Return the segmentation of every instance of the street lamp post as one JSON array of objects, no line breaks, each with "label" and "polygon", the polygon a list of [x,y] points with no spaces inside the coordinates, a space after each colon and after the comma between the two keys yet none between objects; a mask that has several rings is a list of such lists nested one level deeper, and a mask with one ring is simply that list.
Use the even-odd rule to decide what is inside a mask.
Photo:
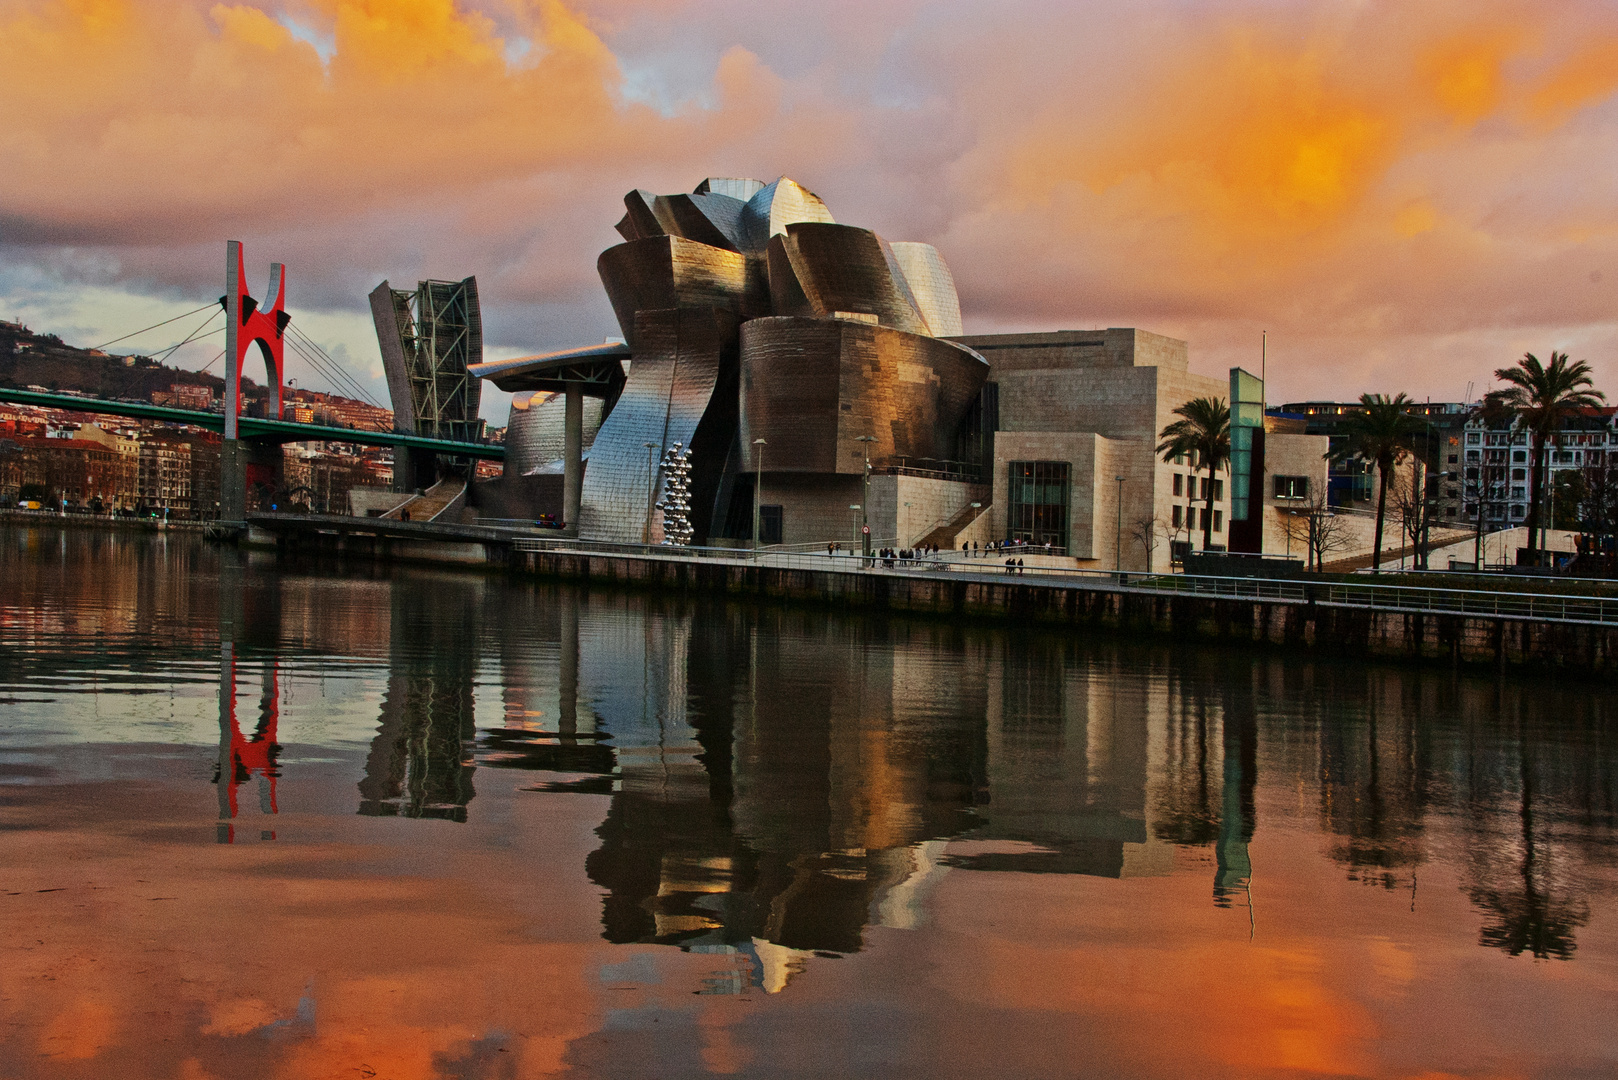
[{"label": "street lamp post", "polygon": [[1118,486],[1117,491],[1115,548],[1115,570],[1121,573],[1122,504],[1125,477],[1120,475],[1115,478]]},{"label": "street lamp post", "polygon": [[764,438],[753,439],[753,445],[758,448],[756,452],[752,528],[753,549],[756,553],[761,547],[761,492],[764,474],[763,467],[763,455],[767,442]]},{"label": "street lamp post", "polygon": [[865,443],[861,516],[862,555],[869,557],[870,553],[870,534],[868,517],[870,462],[869,445],[877,441],[874,436],[863,435],[856,437],[856,441]]}]

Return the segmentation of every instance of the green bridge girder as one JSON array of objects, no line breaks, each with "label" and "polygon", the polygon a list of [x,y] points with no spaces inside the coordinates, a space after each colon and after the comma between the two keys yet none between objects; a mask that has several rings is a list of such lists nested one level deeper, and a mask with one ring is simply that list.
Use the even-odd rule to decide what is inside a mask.
[{"label": "green bridge girder", "polygon": [[[381,447],[421,449],[450,456],[504,461],[506,448],[499,444],[458,442],[388,431],[368,431],[244,416],[239,417],[241,439],[255,442],[274,443],[313,441],[342,442]],[[0,387],[0,401],[44,407],[131,417],[193,426],[223,434],[224,414],[134,402],[111,401],[65,394],[22,390]]]}]

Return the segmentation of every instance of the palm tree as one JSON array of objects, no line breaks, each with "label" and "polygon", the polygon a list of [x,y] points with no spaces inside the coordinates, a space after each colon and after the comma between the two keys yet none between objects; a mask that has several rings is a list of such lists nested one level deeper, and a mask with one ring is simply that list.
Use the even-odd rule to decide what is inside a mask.
[{"label": "palm tree", "polygon": [[1211,544],[1214,491],[1213,474],[1228,462],[1230,454],[1230,412],[1225,399],[1201,397],[1189,400],[1173,410],[1181,419],[1166,426],[1160,433],[1162,441],[1156,449],[1166,463],[1184,454],[1192,454],[1195,468],[1205,467],[1208,472],[1203,520],[1203,550],[1207,551]]},{"label": "palm tree", "polygon": [[1495,370],[1495,377],[1512,385],[1489,393],[1485,399],[1515,412],[1521,425],[1532,433],[1532,447],[1530,505],[1527,521],[1529,548],[1537,553],[1545,542],[1535,531],[1539,526],[1545,467],[1545,449],[1548,441],[1560,445],[1560,431],[1564,418],[1579,409],[1598,407],[1604,403],[1604,394],[1594,390],[1591,368],[1583,361],[1569,363],[1568,354],[1553,351],[1550,366],[1545,366],[1530,352],[1514,366]]},{"label": "palm tree", "polygon": [[1380,567],[1388,491],[1396,466],[1410,451],[1411,437],[1422,425],[1408,410],[1415,404],[1403,392],[1390,399],[1383,394],[1361,394],[1359,410],[1346,416],[1338,429],[1344,440],[1325,456],[1332,460],[1358,459],[1375,465],[1379,473],[1379,491],[1374,533],[1373,570]]}]

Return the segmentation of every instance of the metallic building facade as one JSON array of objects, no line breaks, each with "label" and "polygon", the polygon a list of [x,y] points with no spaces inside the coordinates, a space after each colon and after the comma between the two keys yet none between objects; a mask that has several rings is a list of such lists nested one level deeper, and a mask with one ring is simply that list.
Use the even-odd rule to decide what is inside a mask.
[{"label": "metallic building facade", "polygon": [[944,337],[960,336],[964,333],[958,296],[953,276],[941,255],[932,245],[918,242],[892,242],[890,249],[910,289],[919,311],[933,336]]},{"label": "metallic building facade", "polygon": [[[630,191],[617,230],[625,241],[601,253],[597,266],[632,360],[620,394],[607,397],[582,484],[576,524],[581,538],[621,542],[662,541],[657,463],[675,442],[691,450],[692,524],[700,544],[742,517],[729,504],[752,499],[762,438],[766,473],[790,476],[799,490],[844,486],[863,471],[868,447],[873,465],[900,458],[949,458],[985,381],[989,365],[973,349],[941,338],[960,331],[959,304],[948,268],[930,244],[892,244],[871,230],[837,224],[822,199],[787,177],[768,184],[746,178],[712,177],[688,195]],[[599,347],[480,366],[476,371],[507,390],[548,389],[558,357],[583,358],[612,348]],[[511,437],[526,445],[537,425],[514,414]]]},{"label": "metallic building facade", "polygon": [[[514,395],[504,441],[506,449],[505,470],[508,475],[529,475],[544,471],[561,472],[565,450],[565,395],[558,391],[523,391]],[[582,451],[588,454],[601,424],[604,399],[586,397],[582,410]]]},{"label": "metallic building facade", "polygon": [[[658,480],[656,463],[673,443],[692,448],[724,374],[734,388],[736,317],[712,307],[642,311],[637,318],[636,351],[629,377],[612,412],[601,425],[585,475],[579,522],[582,537],[607,541],[638,542],[662,539],[653,520]],[[712,486],[716,467],[709,453],[699,460],[698,492]],[[711,498],[694,521],[699,536],[707,536],[712,510]]]},{"label": "metallic building facade", "polygon": [[[740,438],[745,446],[760,438],[767,439],[770,471],[862,475],[867,444],[873,462],[898,457],[940,459],[951,457],[959,424],[977,397],[987,373],[985,364],[971,349],[943,340],[852,320],[778,317],[749,321],[741,331],[742,379]],[[874,436],[876,443],[858,442],[859,436]]]}]

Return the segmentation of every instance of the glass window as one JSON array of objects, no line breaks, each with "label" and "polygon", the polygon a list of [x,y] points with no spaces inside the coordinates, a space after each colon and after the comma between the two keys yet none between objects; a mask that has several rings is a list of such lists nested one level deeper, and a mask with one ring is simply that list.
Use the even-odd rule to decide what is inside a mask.
[{"label": "glass window", "polygon": [[1013,461],[1008,464],[1009,502],[1007,524],[1007,539],[1022,540],[1041,545],[1049,543],[1060,553],[1065,554],[1068,546],[1069,511],[1071,486],[1071,466],[1069,462],[1049,461]]},{"label": "glass window", "polygon": [[1480,442],[1480,433],[1476,432],[1468,432],[1466,438],[1467,445],[1472,446],[1478,445]]},{"label": "glass window", "polygon": [[1173,476],[1172,492],[1174,496],[1181,496],[1183,493],[1183,475],[1176,472]]},{"label": "glass window", "polygon": [[1213,498],[1217,501],[1224,499],[1224,484],[1223,480],[1217,478],[1212,481],[1213,489]]},{"label": "glass window", "polygon": [[1287,476],[1275,475],[1273,479],[1273,494],[1275,499],[1282,500],[1302,500],[1308,498],[1309,486],[1308,476]]},{"label": "glass window", "polygon": [[1172,507],[1171,516],[1173,528],[1177,530],[1182,527],[1182,507],[1177,504]]},{"label": "glass window", "polygon": [[1223,526],[1223,512],[1219,510],[1214,510],[1214,519],[1213,532],[1222,532]]}]

